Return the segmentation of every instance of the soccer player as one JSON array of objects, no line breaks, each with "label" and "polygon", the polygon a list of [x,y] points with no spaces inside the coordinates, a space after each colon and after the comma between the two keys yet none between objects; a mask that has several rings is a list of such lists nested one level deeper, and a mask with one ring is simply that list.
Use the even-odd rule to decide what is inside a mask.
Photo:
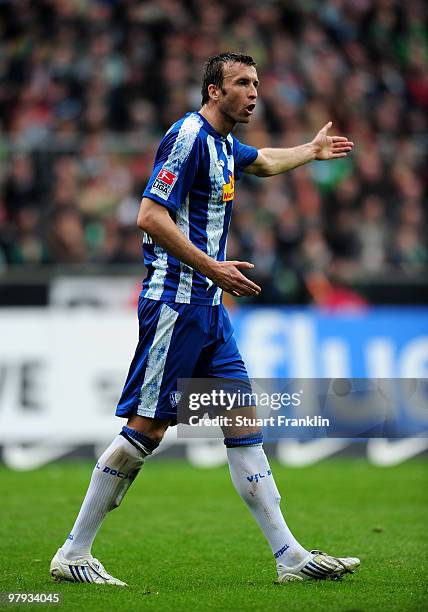
[{"label": "soccer player", "polygon": [[[116,415],[127,418],[127,424],[100,457],[94,469],[87,493],[71,533],[52,559],[50,573],[55,580],[127,586],[124,582],[111,576],[90,552],[94,538],[107,513],[118,506],[149,455],[157,448],[167,428],[177,422],[176,390],[178,378],[215,377],[248,381],[248,375],[234,338],[232,327],[222,301],[222,290],[238,297],[258,295],[261,288],[242,273],[253,265],[247,262],[226,260],[226,244],[236,181],[243,172],[265,177],[282,173],[314,160],[329,160],[345,157],[354,145],[343,136],[327,136],[331,123],[326,124],[310,142],[293,148],[267,148],[259,150],[241,143],[231,134],[236,123],[249,123],[255,108],[259,83],[254,60],[248,55],[225,53],[209,58],[205,67],[202,88],[202,106],[199,112],[188,113],[169,129],[160,143],[151,177],[144,192],[137,223],[144,232],[144,255],[148,273],[143,285],[138,307],[139,341],[117,409]],[[336,579],[360,566],[358,558],[336,558],[316,550],[308,551],[294,538],[281,513],[280,496],[262,446],[262,433],[256,426],[243,428],[232,425],[223,428],[231,477],[237,491],[247,505],[268,541],[276,563],[278,581]],[[240,408],[235,412],[255,417],[255,407]]]}]

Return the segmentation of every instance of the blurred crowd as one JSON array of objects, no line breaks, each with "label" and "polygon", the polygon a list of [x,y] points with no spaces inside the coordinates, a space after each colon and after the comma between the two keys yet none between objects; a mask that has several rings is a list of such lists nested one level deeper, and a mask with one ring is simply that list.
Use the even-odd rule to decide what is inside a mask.
[{"label": "blurred crowd", "polygon": [[14,266],[35,266],[49,264],[137,264],[141,262],[141,236],[135,224],[140,198],[151,169],[159,139],[171,123],[190,110],[200,109],[200,75],[207,56],[226,50],[245,52],[255,57],[260,80],[259,105],[250,125],[236,131],[241,141],[256,146],[293,146],[309,140],[328,120],[333,120],[333,132],[347,135],[356,145],[350,159],[313,163],[282,176],[266,179],[243,177],[238,188],[227,257],[252,261],[269,300],[295,299],[304,286],[314,297],[330,283],[381,275],[422,275],[428,266],[427,195],[428,50],[427,5],[423,0],[216,0],[17,0],[0,2],[0,272]]}]

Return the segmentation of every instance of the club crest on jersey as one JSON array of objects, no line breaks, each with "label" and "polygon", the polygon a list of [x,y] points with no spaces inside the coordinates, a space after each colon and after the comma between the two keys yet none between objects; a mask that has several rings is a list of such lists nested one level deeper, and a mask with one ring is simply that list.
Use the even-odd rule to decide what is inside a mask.
[{"label": "club crest on jersey", "polygon": [[150,192],[156,194],[163,199],[167,200],[171,191],[172,191],[174,185],[177,180],[178,176],[166,168],[162,168],[156,177],[150,190]]},{"label": "club crest on jersey", "polygon": [[177,406],[180,401],[182,395],[181,392],[177,392],[170,392],[170,403],[172,407],[177,407]]},{"label": "club crest on jersey", "polygon": [[223,202],[225,202],[233,200],[234,196],[234,175],[230,173],[229,183],[223,185]]}]

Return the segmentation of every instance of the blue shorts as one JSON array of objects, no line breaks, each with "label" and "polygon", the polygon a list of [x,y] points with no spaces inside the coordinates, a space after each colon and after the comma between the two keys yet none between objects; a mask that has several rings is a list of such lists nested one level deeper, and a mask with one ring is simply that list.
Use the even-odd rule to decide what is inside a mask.
[{"label": "blue shorts", "polygon": [[162,302],[140,297],[138,305],[139,333],[139,340],[123,391],[116,410],[116,416],[127,417],[136,414],[150,418],[171,419],[173,425],[177,422],[177,406],[174,400],[178,378],[227,378],[248,381],[248,374],[233,335],[233,329],[227,312],[222,304],[216,306],[181,304],[173,302]]}]

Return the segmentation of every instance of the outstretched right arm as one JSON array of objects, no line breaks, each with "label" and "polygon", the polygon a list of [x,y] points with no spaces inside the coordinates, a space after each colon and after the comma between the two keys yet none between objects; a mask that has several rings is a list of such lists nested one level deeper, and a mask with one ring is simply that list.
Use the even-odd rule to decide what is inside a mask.
[{"label": "outstretched right arm", "polygon": [[178,228],[171,218],[167,208],[144,196],[141,203],[137,221],[137,225],[143,230],[158,244],[180,261],[197,270],[211,280],[222,289],[238,297],[259,295],[261,288],[241,273],[239,269],[250,269],[254,267],[252,263],[236,261],[216,261],[194,245]]}]

